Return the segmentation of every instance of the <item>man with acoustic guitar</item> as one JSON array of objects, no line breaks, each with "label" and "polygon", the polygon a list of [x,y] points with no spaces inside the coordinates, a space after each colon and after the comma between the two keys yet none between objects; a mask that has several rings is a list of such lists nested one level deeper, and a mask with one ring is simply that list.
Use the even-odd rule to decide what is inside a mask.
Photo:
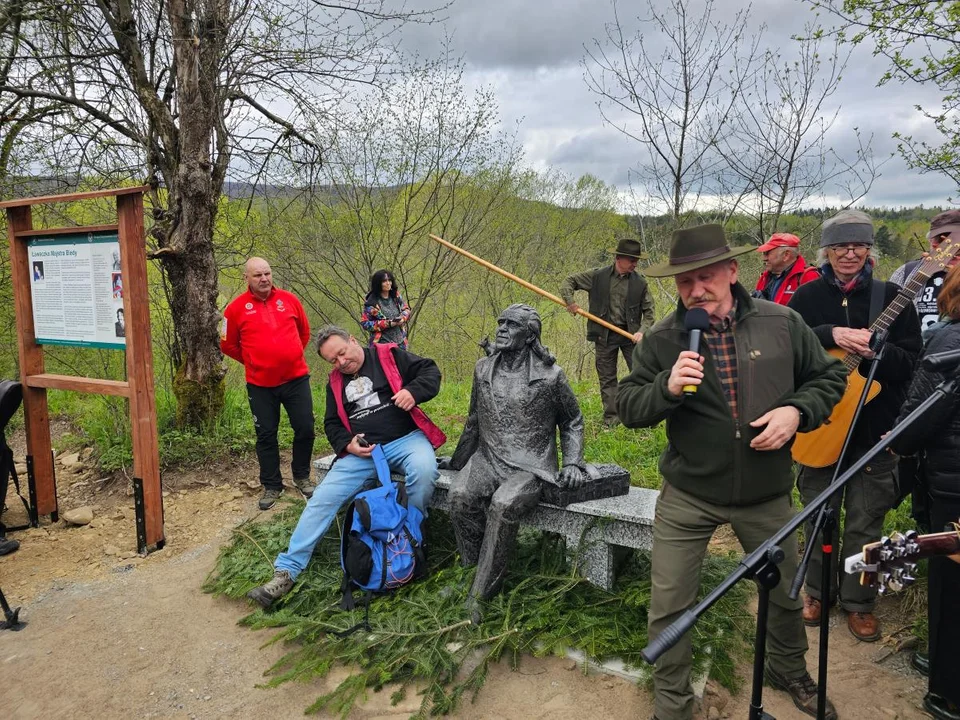
[{"label": "man with acoustic guitar", "polygon": [[[911,379],[913,367],[922,344],[918,317],[912,301],[893,303],[900,290],[897,284],[873,280],[873,228],[871,218],[862,211],[847,209],[825,222],[822,228],[820,260],[824,260],[821,279],[799,287],[789,306],[811,327],[825,349],[843,358],[854,375],[859,364],[865,376],[876,353],[871,346],[872,325],[886,335],[875,378],[881,390],[863,409],[853,433],[847,458],[856,460],[893,426]],[[877,457],[852,478],[831,501],[838,518],[842,503],[846,510],[841,547],[855,552],[881,535],[884,517],[896,499],[895,477],[897,457],[890,452]],[[871,642],[880,638],[880,626],[874,614],[877,589],[861,586],[856,577],[837,574],[837,559],[844,553],[834,551],[832,577],[839,579],[826,602],[833,604],[838,588],[840,607],[847,612],[848,629],[859,640]],[[798,484],[804,505],[825,489],[835,475],[837,457],[831,457],[821,464],[802,459]],[[820,588],[822,553],[819,541],[813,552],[806,576],[803,618],[807,625],[818,625],[824,599]],[[850,423],[837,422],[836,411],[829,427],[843,437]],[[847,387],[856,404],[861,390]],[[806,523],[806,537],[812,537],[812,522]]]}]

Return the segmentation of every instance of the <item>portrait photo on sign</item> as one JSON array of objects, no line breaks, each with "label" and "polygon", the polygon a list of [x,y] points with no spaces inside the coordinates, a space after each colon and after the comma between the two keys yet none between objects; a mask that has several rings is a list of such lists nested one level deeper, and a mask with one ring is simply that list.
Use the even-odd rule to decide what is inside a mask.
[{"label": "portrait photo on sign", "polygon": [[122,290],[122,278],[121,273],[117,272],[112,273],[112,296],[114,300],[122,299],[123,295]]},{"label": "portrait photo on sign", "polygon": [[44,281],[44,265],[43,261],[34,261],[32,264],[32,272],[34,281]]},{"label": "portrait photo on sign", "polygon": [[121,269],[119,250],[114,249],[112,252],[111,262],[112,264],[112,270],[115,272],[119,272]]},{"label": "portrait photo on sign", "polygon": [[115,334],[116,337],[121,338],[125,337],[125,321],[123,308],[118,308],[116,311]]}]

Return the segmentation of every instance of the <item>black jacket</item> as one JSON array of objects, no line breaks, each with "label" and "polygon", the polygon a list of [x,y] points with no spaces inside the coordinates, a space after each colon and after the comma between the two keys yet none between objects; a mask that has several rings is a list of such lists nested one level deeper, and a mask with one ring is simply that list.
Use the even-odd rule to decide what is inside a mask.
[{"label": "black jacket", "polygon": [[[919,451],[925,451],[925,479],[930,495],[935,499],[960,502],[960,416],[957,393],[952,393],[937,403],[895,440],[893,448],[898,454],[912,454]],[[939,383],[957,370],[931,371],[918,364],[906,401],[900,412],[899,423],[933,393]],[[960,349],[960,322],[954,321],[933,335],[923,355]]]},{"label": "black jacket", "polygon": [[[875,377],[882,387],[877,397],[867,405],[858,421],[851,447],[862,450],[875,445],[883,434],[891,429],[906,396],[916,359],[922,347],[919,320],[913,303],[909,303],[891,325],[885,347]],[[870,276],[863,277],[849,294],[845,294],[835,282],[832,272],[825,271],[823,278],[799,287],[789,304],[813,330],[825,349],[843,351],[836,346],[832,335],[834,327],[868,328],[872,281]],[[894,300],[900,289],[897,285],[886,281],[884,291],[884,309]],[[863,361],[859,370],[865,377],[869,371],[870,361]]]}]

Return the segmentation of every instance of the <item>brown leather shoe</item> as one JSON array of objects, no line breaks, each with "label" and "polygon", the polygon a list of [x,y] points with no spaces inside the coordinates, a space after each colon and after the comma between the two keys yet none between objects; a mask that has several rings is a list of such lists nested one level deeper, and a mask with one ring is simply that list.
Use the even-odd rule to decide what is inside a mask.
[{"label": "brown leather shoe", "polygon": [[819,625],[821,614],[821,610],[822,606],[821,601],[809,595],[804,595],[803,602],[802,616],[804,624],[810,626],[815,626]]},{"label": "brown leather shoe", "polygon": [[[795,678],[786,678],[768,667],[765,671],[769,684],[778,689],[786,691],[791,697],[796,707],[803,712],[813,716],[817,716],[817,685],[807,673]],[[824,716],[826,720],[837,720],[838,716],[834,705],[827,698]]]},{"label": "brown leather shoe", "polygon": [[849,612],[847,616],[847,622],[850,632],[858,639],[865,642],[873,642],[880,638],[880,632],[879,623],[873,613],[869,612]]}]

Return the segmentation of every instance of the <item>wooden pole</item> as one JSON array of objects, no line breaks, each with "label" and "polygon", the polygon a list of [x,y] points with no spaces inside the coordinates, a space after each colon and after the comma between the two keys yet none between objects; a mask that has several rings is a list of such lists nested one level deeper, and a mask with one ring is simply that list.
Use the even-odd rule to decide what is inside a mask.
[{"label": "wooden pole", "polygon": [[[538,287],[459,247],[435,235],[431,234],[428,236],[442,245],[459,253],[492,271],[517,283],[549,300],[566,307],[567,303],[561,298]],[[596,323],[633,341],[634,338],[632,334],[578,307],[576,313]]]},{"label": "wooden pole", "polygon": [[126,338],[126,359],[129,390],[129,406],[134,464],[135,501],[137,514],[138,551],[143,554],[151,548],[161,549],[165,545],[162,490],[159,464],[157,419],[154,386],[154,379],[143,212],[143,197],[141,193],[117,195],[118,231],[123,282],[123,304],[127,327]]},{"label": "wooden pole", "polygon": [[32,472],[31,482],[34,493],[31,522],[35,524],[39,515],[50,515],[54,522],[58,519],[58,512],[46,388],[30,386],[29,376],[44,373],[44,355],[42,346],[36,344],[27,244],[19,240],[16,233],[33,229],[31,207],[27,205],[7,208],[7,217],[12,281],[18,331],[18,347],[23,395],[24,420],[28,465]]}]

